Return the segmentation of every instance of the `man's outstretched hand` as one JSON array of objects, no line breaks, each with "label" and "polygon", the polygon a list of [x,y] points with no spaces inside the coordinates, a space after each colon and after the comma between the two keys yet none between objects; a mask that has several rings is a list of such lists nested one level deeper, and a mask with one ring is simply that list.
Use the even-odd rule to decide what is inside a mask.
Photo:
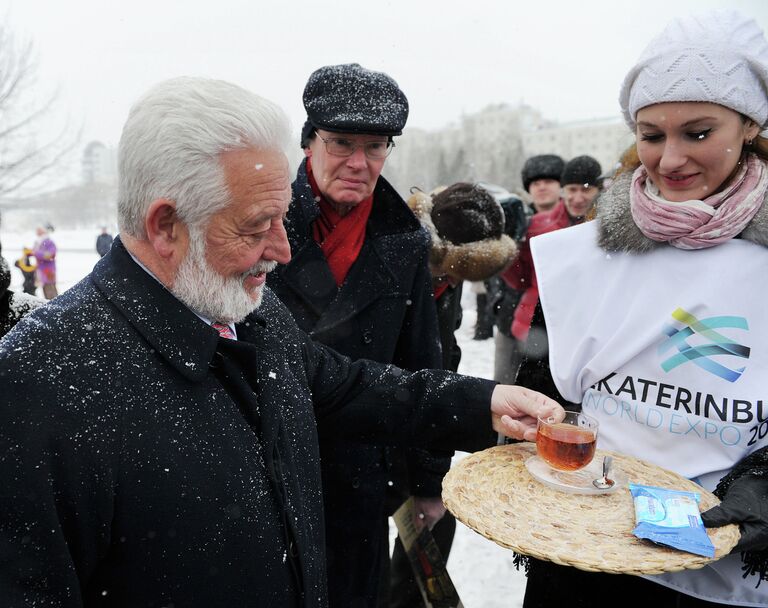
[{"label": "man's outstretched hand", "polygon": [[553,417],[557,420],[561,420],[565,413],[564,409],[555,401],[538,392],[514,385],[497,385],[492,393],[491,406],[493,428],[498,432],[513,439],[535,441],[536,433],[537,417]]}]

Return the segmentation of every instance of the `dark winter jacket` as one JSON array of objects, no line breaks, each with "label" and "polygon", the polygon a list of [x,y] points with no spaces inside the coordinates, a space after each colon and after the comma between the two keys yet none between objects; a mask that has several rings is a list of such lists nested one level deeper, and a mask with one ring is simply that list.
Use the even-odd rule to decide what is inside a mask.
[{"label": "dark winter jacket", "polygon": [[501,275],[506,287],[517,294],[517,301],[509,319],[510,325],[507,329],[507,335],[512,336],[512,328],[516,323],[519,328],[530,328],[526,340],[517,344],[520,354],[520,364],[517,372],[516,383],[541,392],[555,399],[564,406],[568,405],[557,389],[551,377],[548,362],[548,346],[545,322],[538,296],[538,289],[530,247],[530,239],[535,236],[566,227],[571,224],[562,199],[552,211],[535,214],[532,218],[524,241],[520,248],[520,254],[513,264]]},{"label": "dark winter jacket", "polygon": [[538,287],[530,247],[530,238],[574,225],[574,221],[568,214],[562,199],[551,211],[534,214],[528,228],[525,242],[521,245],[520,254],[513,264],[501,275],[509,287],[520,291],[521,296],[513,316],[513,327],[530,329],[526,340],[520,343],[521,361],[517,376],[516,383],[541,392],[554,399],[566,407],[573,407],[560,394],[552,380],[548,362],[548,348],[546,326],[538,295]]},{"label": "dark winter jacket", "polygon": [[98,254],[102,257],[108,253],[112,245],[113,241],[112,235],[106,233],[102,233],[97,237],[96,244],[96,250]]},{"label": "dark winter jacket", "polygon": [[353,361],[311,341],[297,326],[280,301],[266,288],[261,308],[236,327],[239,341],[224,340],[130,258],[119,239],[84,281],[25,318],[0,343],[0,578],[0,603],[5,608],[33,606],[80,607],[178,606],[204,608],[260,605],[273,607],[326,606],[325,567],[316,421],[330,434],[344,434],[368,441],[418,441],[438,449],[474,450],[487,444],[490,433],[489,401],[493,383],[439,372],[405,373],[391,366]]},{"label": "dark winter jacket", "polygon": [[[366,358],[411,370],[442,367],[435,308],[428,265],[429,238],[402,199],[383,178],[378,178],[362,251],[338,289],[324,254],[313,238],[311,224],[320,212],[307,178],[305,161],[299,168],[286,223],[292,254],[291,262],[268,275],[267,283],[292,313],[299,327],[314,339],[354,359]],[[449,454],[431,454],[423,449],[402,450],[362,444],[326,434],[320,428],[320,446],[329,553],[329,579],[332,603],[358,601],[361,596],[376,598],[382,546],[388,540],[382,530],[388,513],[410,494],[433,497],[441,494],[441,479],[450,466]]]},{"label": "dark winter jacket", "polygon": [[[288,212],[286,226],[292,251],[292,260],[268,276],[268,284],[289,309],[300,327],[314,339],[352,358],[366,358],[411,370],[442,367],[434,303],[431,293],[431,277],[427,263],[429,244],[427,236],[404,202],[383,178],[379,178],[363,247],[341,288],[337,288],[324,255],[312,236],[311,225],[320,210],[309,186],[304,162],[293,185],[293,199]],[[381,461],[381,451],[373,446],[343,445],[325,441],[321,433],[321,450],[325,463],[346,467],[353,478]],[[441,474],[433,474],[436,462],[427,454],[420,450],[409,457],[412,492],[420,496],[440,496],[442,475],[449,467],[449,460],[442,461]]]},{"label": "dark winter jacket", "polygon": [[[518,303],[522,292],[509,286],[497,276],[486,281],[486,288],[494,316],[494,322],[498,331],[511,338],[510,330],[515,309]],[[532,207],[524,203],[517,197],[511,196],[499,201],[504,212],[505,222],[504,232],[518,244],[518,252],[524,240],[527,229],[534,212]]]},{"label": "dark winter jacket", "polygon": [[457,372],[461,357],[461,351],[455,336],[455,332],[461,325],[463,313],[461,303],[463,282],[454,287],[450,286],[435,300],[441,344],[443,363],[442,368]]}]

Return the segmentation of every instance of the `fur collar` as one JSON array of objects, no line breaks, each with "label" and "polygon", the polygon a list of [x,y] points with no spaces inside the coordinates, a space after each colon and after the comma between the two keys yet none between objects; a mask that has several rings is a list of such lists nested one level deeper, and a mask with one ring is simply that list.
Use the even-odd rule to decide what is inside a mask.
[{"label": "fur collar", "polygon": [[[635,224],[631,214],[629,199],[632,173],[628,172],[618,177],[607,191],[601,194],[597,202],[598,244],[602,249],[611,252],[645,253],[661,247],[669,247],[667,243],[654,241],[645,236]],[[768,206],[764,203],[742,233],[741,237],[762,246],[768,247]]]}]

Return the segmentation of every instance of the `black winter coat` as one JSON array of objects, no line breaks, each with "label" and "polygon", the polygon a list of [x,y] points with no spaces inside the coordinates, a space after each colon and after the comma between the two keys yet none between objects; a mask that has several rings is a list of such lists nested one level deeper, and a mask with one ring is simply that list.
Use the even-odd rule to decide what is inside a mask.
[{"label": "black winter coat", "polygon": [[[497,330],[507,337],[512,338],[510,330],[515,310],[520,300],[521,292],[510,287],[497,276],[485,281],[489,299],[491,301]],[[519,245],[524,241],[527,228],[534,213],[533,207],[526,204],[517,197],[511,196],[499,201],[505,216],[504,232]]]},{"label": "black winter coat", "polygon": [[456,372],[460,363],[462,353],[455,336],[455,332],[459,329],[463,316],[461,303],[463,283],[460,283],[454,287],[450,285],[435,301],[437,311],[439,331],[441,340],[442,356],[443,361],[442,368]]},{"label": "black winter coat", "polygon": [[268,288],[260,308],[237,327],[239,341],[224,340],[134,263],[119,240],[81,283],[23,319],[0,343],[0,606],[11,608],[33,606],[80,607],[189,606],[202,608],[239,606],[323,607],[326,599],[316,417],[329,428],[368,441],[422,441],[438,449],[477,449],[487,444],[490,424],[488,406],[493,383],[436,372],[409,374],[390,366],[352,361],[309,340]]},{"label": "black winter coat", "polygon": [[[400,196],[381,176],[375,186],[372,210],[367,223],[364,244],[343,285],[338,289],[324,254],[312,236],[312,224],[320,211],[308,181],[304,160],[292,186],[293,196],[286,223],[293,260],[268,275],[268,284],[292,313],[300,328],[316,340],[352,358],[366,358],[411,370],[442,367],[437,321],[428,265],[429,237]],[[387,552],[386,518],[410,493],[419,496],[440,496],[442,478],[450,465],[450,454],[434,455],[423,449],[395,449],[377,445],[365,445],[325,433],[320,426],[320,447],[326,526],[331,606],[375,605],[382,560]]]},{"label": "black winter coat", "polygon": [[108,253],[112,245],[113,241],[112,235],[106,233],[102,233],[97,237],[96,244],[96,250],[98,254],[102,257]]},{"label": "black winter coat", "polygon": [[[365,358],[411,370],[442,367],[439,334],[428,266],[429,237],[402,199],[383,178],[378,178],[363,247],[341,288],[337,288],[326,259],[312,236],[311,224],[320,212],[307,179],[305,160],[293,185],[293,199],[288,212],[286,226],[292,251],[292,261],[268,275],[268,284],[290,310],[300,327],[314,339],[354,359]],[[362,486],[376,487],[376,492],[383,494],[387,479],[381,464],[388,460],[381,447],[360,445],[324,437],[321,429],[320,440],[324,471],[346,485],[348,490],[366,491]],[[403,490],[419,496],[440,496],[442,477],[450,465],[449,458],[436,458],[423,450],[410,450],[408,457],[409,488]]]}]

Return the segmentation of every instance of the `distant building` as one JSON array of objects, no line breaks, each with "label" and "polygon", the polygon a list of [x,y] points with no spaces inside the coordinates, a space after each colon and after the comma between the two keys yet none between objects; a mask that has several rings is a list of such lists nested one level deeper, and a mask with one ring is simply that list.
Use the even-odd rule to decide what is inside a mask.
[{"label": "distant building", "polygon": [[101,183],[108,184],[112,184],[116,182],[117,178],[117,156],[115,150],[107,147],[102,143],[98,141],[92,141],[84,149],[82,160],[82,167],[83,183],[88,184]]},{"label": "distant building", "polygon": [[634,136],[620,117],[589,120],[550,125],[523,132],[522,145],[526,157],[546,153],[558,154],[566,160],[585,154],[594,157],[600,164],[604,173],[610,172],[616,165],[621,155],[634,141]]},{"label": "distant building", "polygon": [[530,156],[549,153],[558,154],[566,160],[582,155],[591,155],[599,161],[604,173],[610,173],[623,152],[633,143],[633,136],[620,117],[616,117],[570,122],[560,124],[544,118],[538,110],[522,103],[516,105],[500,104],[490,105],[478,112],[462,116],[457,122],[440,129],[428,131],[416,128],[405,128],[403,136],[396,139],[396,147],[385,165],[384,175],[402,195],[407,196],[411,186],[417,186],[425,191],[460,181],[475,182],[487,182],[498,185],[524,198],[520,174],[523,163]]},{"label": "distant building", "polygon": [[519,174],[524,160],[521,144],[523,131],[540,128],[547,124],[538,111],[527,105],[493,104],[476,113],[462,116],[458,123],[433,131],[410,128],[405,129],[403,136],[396,140],[396,148],[385,166],[384,174],[401,193],[406,193],[410,187],[416,185],[426,190],[460,181],[485,181],[497,184],[511,190],[520,186]]}]

